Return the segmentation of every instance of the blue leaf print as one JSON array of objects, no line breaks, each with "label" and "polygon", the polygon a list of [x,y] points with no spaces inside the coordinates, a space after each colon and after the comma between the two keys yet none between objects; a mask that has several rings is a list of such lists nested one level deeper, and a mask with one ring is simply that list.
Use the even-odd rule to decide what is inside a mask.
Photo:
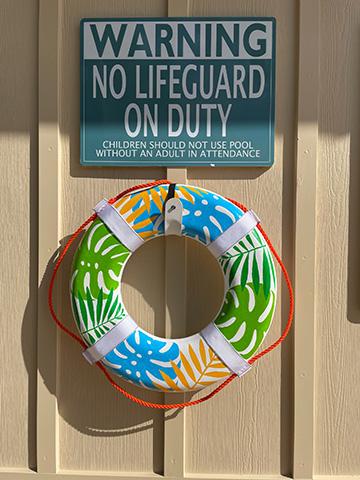
[{"label": "blue leaf print", "polygon": [[147,333],[138,327],[125,341],[121,343],[103,359],[104,364],[112,370],[116,374],[136,384],[150,388],[154,388],[153,384],[153,380],[160,384],[163,380],[159,370],[164,372],[174,380],[176,375],[170,361],[175,362],[179,367],[180,363],[180,353],[178,345],[171,340],[159,339]]},{"label": "blue leaf print", "polygon": [[202,197],[195,197],[195,202],[193,203],[186,199],[182,198],[183,210],[183,233],[188,236],[194,238],[207,245],[214,240],[242,216],[243,212],[229,201],[211,192],[206,191],[202,191]]},{"label": "blue leaf print", "polygon": [[[242,216],[243,212],[228,200],[212,192],[200,188],[177,184],[175,190],[175,196],[181,199],[183,207],[183,222],[182,231],[183,235],[193,238],[207,245],[214,240]],[[164,221],[162,207],[167,194],[168,186],[162,185],[151,189],[135,193],[130,196],[130,201],[136,201],[132,206],[131,212],[138,212],[134,221],[134,226],[138,234],[154,231],[160,235],[164,233]],[[150,217],[151,223],[146,222]]]}]

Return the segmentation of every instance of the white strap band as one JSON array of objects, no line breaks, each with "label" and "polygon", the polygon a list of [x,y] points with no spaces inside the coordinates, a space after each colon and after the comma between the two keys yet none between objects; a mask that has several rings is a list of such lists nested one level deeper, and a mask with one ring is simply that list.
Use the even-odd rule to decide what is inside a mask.
[{"label": "white strap band", "polygon": [[177,198],[171,198],[166,201],[164,209],[165,211],[165,222],[164,227],[165,235],[176,235],[181,236],[181,232],[183,211],[183,206],[181,200]]},{"label": "white strap band", "polygon": [[136,330],[137,326],[136,322],[129,316],[127,316],[117,324],[94,344],[88,348],[83,352],[83,355],[90,364],[94,364],[100,360],[110,352],[119,344],[125,340]]},{"label": "white strap band", "polygon": [[213,241],[208,246],[208,248],[213,255],[217,258],[224,254],[228,250],[238,242],[252,230],[260,221],[256,214],[252,210],[248,210],[242,217],[233,224]]},{"label": "white strap band", "polygon": [[98,216],[110,230],[132,253],[144,243],[143,239],[140,237],[126,221],[114,206],[108,203],[107,199],[103,199],[97,204],[94,209]]},{"label": "white strap band", "polygon": [[246,373],[252,366],[242,357],[236,351],[226,339],[213,322],[212,322],[201,331],[200,334],[221,360],[229,369],[240,377]]}]

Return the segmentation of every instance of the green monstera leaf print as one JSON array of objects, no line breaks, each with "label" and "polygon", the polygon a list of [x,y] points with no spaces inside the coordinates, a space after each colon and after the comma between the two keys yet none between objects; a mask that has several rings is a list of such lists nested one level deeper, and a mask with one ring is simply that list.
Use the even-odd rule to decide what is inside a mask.
[{"label": "green monstera leaf print", "polygon": [[86,299],[89,295],[94,299],[98,298],[100,294],[105,298],[118,288],[121,271],[127,260],[130,254],[129,250],[113,235],[101,220],[96,219],[86,233],[81,243],[74,260],[71,287],[72,294],[76,297]]},{"label": "green monstera leaf print", "polygon": [[227,293],[223,310],[216,319],[215,323],[219,330],[243,358],[248,359],[253,355],[262,342],[270,326],[275,306],[275,292],[271,290],[266,296],[263,284],[258,285],[256,289],[253,283],[249,283],[244,286],[239,285],[230,289]]},{"label": "green monstera leaf print", "polygon": [[257,294],[261,284],[264,288],[265,297],[268,297],[270,290],[276,290],[276,276],[273,261],[267,245],[261,234],[255,229],[220,257],[219,261],[230,288],[240,284],[243,288],[248,283],[252,283]]},{"label": "green monstera leaf print", "polygon": [[97,219],[93,223],[84,236],[74,259],[71,286],[72,305],[77,325],[79,330],[87,344],[91,345],[124,318],[126,314],[121,298],[121,294],[119,289],[121,272],[130,254],[129,250],[113,235],[101,220]]},{"label": "green monstera leaf print", "polygon": [[72,294],[72,305],[75,318],[78,328],[85,342],[90,346],[94,343],[118,323],[126,316],[126,312],[119,296],[115,294],[112,289],[106,299],[104,296],[102,288],[97,298],[93,299],[88,288],[84,299],[79,292],[77,298]]}]

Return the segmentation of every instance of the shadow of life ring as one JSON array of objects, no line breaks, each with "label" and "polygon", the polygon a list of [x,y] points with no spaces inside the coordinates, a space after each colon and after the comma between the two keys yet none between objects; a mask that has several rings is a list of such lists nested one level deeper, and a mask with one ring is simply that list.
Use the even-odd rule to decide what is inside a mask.
[{"label": "shadow of life ring", "polygon": [[[95,207],[96,217],[84,235],[74,257],[70,287],[73,312],[80,335],[87,348],[83,354],[90,363],[100,362],[107,370],[138,386],[153,390],[171,392],[184,392],[198,390],[234,375],[241,376],[250,369],[250,360],[263,342],[272,322],[276,303],[276,275],[271,251],[259,225],[259,218],[250,210],[246,211],[220,195],[202,188],[178,184],[161,184],[133,191],[113,202],[103,200]],[[199,241],[216,257],[224,275],[225,295],[221,309],[209,325],[195,335],[179,339],[160,338],[140,328],[127,312],[121,295],[122,275],[126,263],[134,251],[153,238],[169,234],[183,235]]]}]

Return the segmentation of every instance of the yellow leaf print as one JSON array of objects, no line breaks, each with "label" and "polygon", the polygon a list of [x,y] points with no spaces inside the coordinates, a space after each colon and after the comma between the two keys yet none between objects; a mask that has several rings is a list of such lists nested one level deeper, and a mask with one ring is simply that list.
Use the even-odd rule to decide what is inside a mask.
[{"label": "yellow leaf print", "polygon": [[142,215],[142,213],[146,210],[146,206],[144,205],[138,208],[126,217],[126,221],[130,224],[137,218]]},{"label": "yellow leaf print", "polygon": [[202,362],[205,364],[207,363],[205,347],[204,348],[204,343],[202,339],[200,339],[199,348],[199,350]]},{"label": "yellow leaf print", "polygon": [[190,344],[189,347],[189,353],[192,361],[199,373],[201,373],[202,369],[201,370],[201,365],[198,359],[192,346]]},{"label": "yellow leaf print", "polygon": [[207,371],[207,376],[218,378],[222,378],[223,377],[228,376],[228,373],[219,371],[220,372],[213,371],[209,371],[208,373]]},{"label": "yellow leaf print", "polygon": [[160,372],[170,390],[177,391],[189,391],[198,389],[212,384],[222,378],[228,377],[230,373],[228,369],[220,360],[211,348],[200,338],[197,345],[189,344],[186,349],[180,352],[181,363],[179,365],[174,362],[170,362],[176,378],[172,379],[162,371]]},{"label": "yellow leaf print", "polygon": [[162,376],[167,385],[169,386],[171,390],[177,391],[181,391],[181,390],[176,384],[165,372],[161,371],[160,372],[160,373]]},{"label": "yellow leaf print", "polygon": [[184,386],[188,389],[190,389],[190,386],[186,379],[185,375],[183,373],[176,364],[172,361],[171,364],[179,379]]},{"label": "yellow leaf print", "polygon": [[200,196],[201,197],[205,196],[204,195],[202,191],[197,188],[192,186],[187,186],[186,188],[191,191]]},{"label": "yellow leaf print", "polygon": [[196,380],[196,378],[192,368],[190,364],[183,353],[181,351],[180,353],[180,357],[186,371],[191,379],[195,382]]},{"label": "yellow leaf print", "polygon": [[151,197],[154,202],[160,211],[162,211],[163,206],[163,202],[159,195],[159,194],[156,190],[152,189],[150,191]]},{"label": "yellow leaf print", "polygon": [[120,213],[123,215],[130,211],[139,200],[139,195],[134,195],[134,197],[126,197],[122,198],[117,202],[115,203],[115,207],[118,208],[120,207]]},{"label": "yellow leaf print", "polygon": [[178,188],[180,192],[181,192],[185,199],[186,199],[192,203],[194,203],[194,199],[193,197],[184,187],[180,186]]}]

